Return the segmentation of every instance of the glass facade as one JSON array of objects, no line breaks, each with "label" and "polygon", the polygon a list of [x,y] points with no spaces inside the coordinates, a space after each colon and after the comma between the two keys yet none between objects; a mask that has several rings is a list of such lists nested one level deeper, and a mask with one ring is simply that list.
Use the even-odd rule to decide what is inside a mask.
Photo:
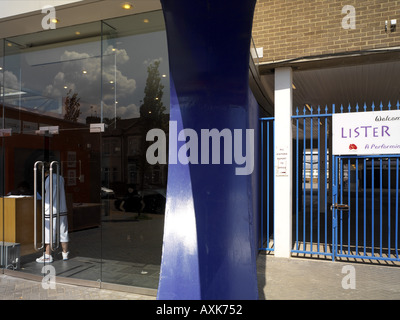
[{"label": "glass facade", "polygon": [[[59,240],[59,227],[55,218],[51,267],[59,279],[78,279],[95,283],[107,283],[157,289],[161,257],[167,175],[167,165],[150,165],[146,160],[146,151],[150,142],[146,141],[146,132],[154,127],[168,131],[169,107],[169,75],[166,36],[162,10],[4,39],[0,42],[1,132],[0,148],[1,182],[1,213],[2,269],[43,276],[43,264],[36,261],[46,249],[42,225],[45,208],[46,177],[44,170],[48,164],[52,164],[53,173],[63,177],[67,210],[68,234],[68,260],[63,260],[63,239],[60,231],[60,246],[54,239]],[[61,178],[56,178],[56,188],[60,188]],[[10,258],[17,253],[18,259]]]}]

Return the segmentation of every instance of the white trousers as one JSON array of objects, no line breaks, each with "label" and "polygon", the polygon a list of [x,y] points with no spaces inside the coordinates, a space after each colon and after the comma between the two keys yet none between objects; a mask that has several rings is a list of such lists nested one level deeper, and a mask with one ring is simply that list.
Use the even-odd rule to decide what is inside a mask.
[{"label": "white trousers", "polygon": [[[69,242],[68,229],[68,220],[66,215],[60,215],[60,242]],[[45,218],[45,243],[48,244],[50,243],[50,230],[49,232],[50,226],[50,220],[49,218]],[[57,225],[56,224],[56,219],[57,218],[53,217],[53,242],[57,241],[56,240],[56,229]]]}]

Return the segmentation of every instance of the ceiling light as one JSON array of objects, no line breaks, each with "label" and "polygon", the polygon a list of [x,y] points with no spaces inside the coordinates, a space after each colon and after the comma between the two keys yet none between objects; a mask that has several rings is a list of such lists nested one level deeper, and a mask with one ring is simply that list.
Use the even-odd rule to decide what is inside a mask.
[{"label": "ceiling light", "polygon": [[132,7],[132,4],[128,3],[124,3],[122,6],[123,9],[128,10],[132,9],[133,5]]},{"label": "ceiling light", "polygon": [[51,22],[56,24],[59,23],[59,19],[55,18],[54,18],[50,20],[52,21]]},{"label": "ceiling light", "polygon": [[87,74],[87,71],[85,70],[82,71],[83,74]]},{"label": "ceiling light", "polygon": [[149,23],[149,19],[144,19],[143,22],[145,23]]}]

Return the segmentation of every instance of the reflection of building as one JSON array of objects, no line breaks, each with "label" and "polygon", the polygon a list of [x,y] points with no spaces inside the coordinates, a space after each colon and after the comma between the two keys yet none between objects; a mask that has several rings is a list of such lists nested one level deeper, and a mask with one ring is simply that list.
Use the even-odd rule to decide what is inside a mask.
[{"label": "reflection of building", "polygon": [[[143,129],[143,120],[139,118],[131,119],[117,119],[109,123],[102,137],[102,184],[108,186],[120,195],[124,193],[127,184],[133,184],[142,189],[166,188],[167,179],[167,165],[163,164],[149,165],[146,159],[146,133]],[[87,122],[98,122],[99,119],[93,118],[88,118]]]},{"label": "reflection of building", "polygon": [[[5,194],[16,188],[20,182],[27,182],[33,195],[33,166],[36,161],[51,161],[56,160],[60,162],[60,174],[65,177],[67,193],[73,193],[73,189],[79,189],[74,198],[74,202],[99,202],[99,196],[90,185],[99,185],[99,180],[95,179],[94,173],[97,169],[95,159],[99,158],[100,147],[98,137],[90,133],[89,125],[77,123],[62,119],[41,115],[35,112],[20,110],[8,106],[0,108],[6,116],[5,124],[12,124],[11,135],[3,140],[2,148],[4,163],[3,169],[7,167],[7,172],[4,176],[4,190]],[[45,132],[49,128],[55,128],[54,132]],[[68,131],[68,138],[64,135]]]}]

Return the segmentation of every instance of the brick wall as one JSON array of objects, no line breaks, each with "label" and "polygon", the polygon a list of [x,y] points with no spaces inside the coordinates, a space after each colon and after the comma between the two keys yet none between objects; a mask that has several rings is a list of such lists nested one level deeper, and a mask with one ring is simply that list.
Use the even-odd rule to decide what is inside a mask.
[{"label": "brick wall", "polygon": [[[339,53],[400,46],[400,0],[257,0],[253,26],[253,36],[256,47],[263,47],[263,57],[259,62],[269,62],[302,57]],[[346,14],[341,11],[346,5],[353,6],[355,10],[355,29],[343,29],[343,18],[348,24],[354,21]],[[385,32],[385,20],[397,19],[397,30],[393,32]]]}]

